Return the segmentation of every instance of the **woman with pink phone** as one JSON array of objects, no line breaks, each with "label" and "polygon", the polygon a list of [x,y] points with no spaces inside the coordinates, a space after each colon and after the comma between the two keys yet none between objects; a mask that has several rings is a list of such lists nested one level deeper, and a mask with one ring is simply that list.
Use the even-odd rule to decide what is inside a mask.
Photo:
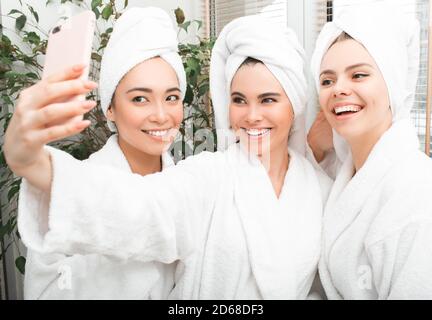
[{"label": "woman with pink phone", "polygon": [[[181,59],[177,52],[176,32],[169,17],[163,10],[156,8],[132,8],[123,13],[116,23],[110,40],[105,50],[101,65],[99,88],[102,110],[107,117],[109,127],[114,133],[101,149],[84,161],[97,165],[114,167],[126,172],[142,175],[158,172],[175,164],[166,151],[173,140],[183,118],[183,100],[186,84],[185,73]],[[26,299],[165,299],[173,288],[175,263],[167,264],[156,262],[125,261],[98,254],[79,255],[45,254],[33,250],[31,242],[28,246],[24,293]],[[51,92],[55,108],[70,108],[70,112],[80,112],[95,105],[93,101],[82,102],[69,98],[78,94],[82,97],[96,86],[87,80],[87,66],[61,71],[66,63],[72,65],[85,62],[91,50],[91,32],[85,32],[85,41],[74,38],[84,30],[89,31],[92,23],[91,14],[83,13],[62,25],[60,30],[53,30],[48,49],[43,81],[26,90],[24,97],[36,94],[36,90],[45,90]],[[43,195],[26,182],[22,182],[19,211],[37,211],[37,207],[49,205]],[[87,125],[80,116],[70,124],[71,128]],[[69,54],[64,55],[67,39],[76,46],[66,50]],[[71,29],[79,23],[79,31]],[[152,33],[147,32],[151,27]]]}]

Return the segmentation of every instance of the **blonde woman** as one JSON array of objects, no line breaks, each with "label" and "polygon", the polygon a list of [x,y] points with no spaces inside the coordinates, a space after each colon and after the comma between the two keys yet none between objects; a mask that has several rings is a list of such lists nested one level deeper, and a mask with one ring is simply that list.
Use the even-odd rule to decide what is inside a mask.
[{"label": "blonde woman", "polygon": [[[397,6],[386,6],[381,1],[343,8],[335,17],[333,22],[327,24],[320,33],[312,60],[312,69],[319,93],[320,104],[324,115],[333,129],[334,145],[337,157],[336,166],[336,177],[325,209],[323,235],[323,250],[319,270],[322,283],[329,299],[432,299],[432,208],[428,201],[432,187],[432,160],[420,151],[416,132],[409,118],[414,99],[419,59],[418,23],[396,11]],[[320,149],[329,150],[329,145],[323,138]]]}]

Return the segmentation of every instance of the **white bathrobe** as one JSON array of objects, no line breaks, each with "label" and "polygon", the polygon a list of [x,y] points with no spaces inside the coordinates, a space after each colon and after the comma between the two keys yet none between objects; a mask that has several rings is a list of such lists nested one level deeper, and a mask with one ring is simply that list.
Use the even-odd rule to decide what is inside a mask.
[{"label": "white bathrobe", "polygon": [[325,209],[324,222],[322,258],[319,267],[320,277],[329,299],[432,299],[432,210],[430,202],[432,187],[432,160],[419,150],[416,132],[406,135],[412,127],[404,119],[396,123],[385,133],[374,147],[363,167],[352,177],[354,170],[351,155],[346,159],[341,168],[332,189]]},{"label": "white bathrobe", "polygon": [[[159,173],[143,177],[125,173],[108,166],[95,166],[90,163],[81,163],[62,151],[50,149],[54,171],[48,221],[41,218],[45,210],[21,210],[18,219],[19,230],[25,244],[37,253],[94,254],[111,256],[122,261],[128,259],[143,263],[154,260],[164,263],[178,262],[175,280],[176,286],[169,297],[182,299],[305,299],[314,278],[320,253],[322,198],[320,186],[314,170],[308,161],[290,149],[290,163],[279,199],[275,195],[271,182],[265,169],[257,159],[248,159],[237,143],[225,151],[213,153],[203,152]],[[239,181],[250,186],[239,188]],[[138,272],[134,279],[141,281]],[[111,276],[105,275],[107,282]]]},{"label": "white bathrobe", "polygon": [[[67,255],[60,253],[45,253],[35,250],[30,246],[27,253],[26,269],[24,287],[24,299],[163,299],[167,298],[174,285],[174,279],[175,263],[165,264],[157,262],[121,261],[112,257],[96,253],[83,255],[79,254]],[[118,135],[112,135],[102,149],[91,155],[89,159],[85,161],[94,165],[115,167],[125,172],[131,172],[130,167],[118,144]],[[35,214],[47,209],[48,202],[45,196],[23,180],[20,194],[19,215]],[[168,154],[164,154],[162,158],[163,169],[173,165],[173,161]],[[121,219],[122,211],[116,211]]]}]

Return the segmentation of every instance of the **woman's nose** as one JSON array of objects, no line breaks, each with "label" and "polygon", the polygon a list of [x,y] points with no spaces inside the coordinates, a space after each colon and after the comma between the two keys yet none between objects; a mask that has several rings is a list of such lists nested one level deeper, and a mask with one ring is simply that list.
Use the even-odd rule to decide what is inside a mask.
[{"label": "woman's nose", "polygon": [[162,104],[159,103],[154,106],[154,109],[150,117],[150,120],[155,122],[162,123],[166,122],[168,117],[168,114],[163,104]]},{"label": "woman's nose", "polygon": [[248,111],[246,121],[250,123],[254,123],[258,121],[262,120],[262,115],[260,111],[260,107],[258,105],[252,104],[250,106],[249,104]]},{"label": "woman's nose", "polygon": [[340,96],[348,96],[350,95],[352,91],[347,81],[345,80],[339,79],[335,84],[333,88],[333,93],[335,97]]}]

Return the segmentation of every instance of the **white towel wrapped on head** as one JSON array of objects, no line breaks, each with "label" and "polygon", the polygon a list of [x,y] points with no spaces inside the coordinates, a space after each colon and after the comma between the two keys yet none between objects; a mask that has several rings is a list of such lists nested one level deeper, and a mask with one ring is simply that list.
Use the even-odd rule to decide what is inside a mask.
[{"label": "white towel wrapped on head", "polygon": [[294,113],[294,122],[289,143],[291,147],[301,154],[305,154],[305,129],[304,112],[306,101],[306,95],[307,85],[304,73],[304,51],[297,39],[296,35],[291,29],[277,25],[265,17],[254,15],[236,19],[224,27],[213,48],[210,70],[210,87],[215,115],[218,141],[218,150],[223,150],[235,141],[234,131],[230,130],[228,109],[230,98],[230,88],[231,82],[239,66],[249,57],[262,61],[277,79],[285,91],[292,105]]},{"label": "white towel wrapped on head", "polygon": [[[321,61],[331,45],[343,31],[363,45],[375,61],[382,74],[387,86],[393,118],[393,122],[405,119],[409,120],[411,110],[414,103],[419,64],[419,25],[416,19],[402,13],[399,5],[389,5],[383,1],[364,1],[348,6],[344,6],[339,10],[337,10],[333,21],[326,24],[319,35],[311,62],[311,68],[318,93],[320,88],[319,79]],[[340,161],[344,160],[349,152],[347,142],[333,129],[334,142],[336,153]],[[409,135],[415,134],[415,130],[412,125]]]}]

